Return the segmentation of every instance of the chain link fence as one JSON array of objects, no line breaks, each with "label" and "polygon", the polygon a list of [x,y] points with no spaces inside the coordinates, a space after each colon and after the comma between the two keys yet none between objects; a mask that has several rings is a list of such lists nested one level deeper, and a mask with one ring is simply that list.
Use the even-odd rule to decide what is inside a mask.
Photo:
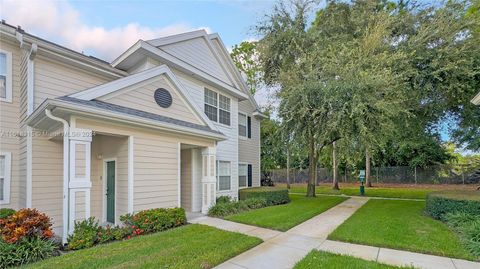
[{"label": "chain link fence", "polygon": [[[372,167],[371,172],[371,180],[373,183],[404,184],[480,184],[480,164],[472,165],[439,165],[424,167],[394,166],[395,167]],[[287,179],[287,169],[276,169],[274,170],[266,171],[262,173],[262,181],[269,179],[276,183],[286,183]],[[298,169],[290,168],[290,183],[307,183],[309,173],[309,169]],[[345,169],[338,171],[338,178],[339,182],[351,183],[358,181],[358,170]],[[317,173],[317,183],[327,183],[333,181],[333,174],[331,169],[323,168],[318,168]]]}]

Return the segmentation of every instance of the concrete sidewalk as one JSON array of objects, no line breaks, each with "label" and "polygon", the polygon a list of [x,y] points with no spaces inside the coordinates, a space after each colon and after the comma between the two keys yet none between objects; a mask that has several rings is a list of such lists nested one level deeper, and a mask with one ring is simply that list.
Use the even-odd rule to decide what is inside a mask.
[{"label": "concrete sidewalk", "polygon": [[480,269],[480,263],[444,257],[411,252],[327,240],[327,236],[370,199],[366,197],[351,197],[350,199],[302,223],[283,233],[277,231],[200,215],[190,215],[187,222],[202,224],[233,232],[237,232],[260,238],[265,242],[231,259],[216,267],[222,269],[276,269],[291,268],[308,254],[313,249],[350,256],[396,266],[411,266],[424,269]]},{"label": "concrete sidewalk", "polygon": [[368,198],[358,197],[354,197],[318,215],[287,231],[267,240],[263,243],[235,257],[215,268],[229,268],[266,269],[270,268],[274,269],[291,268],[313,249],[320,246],[325,240],[329,233],[351,216],[355,211],[368,201]]},{"label": "concrete sidewalk", "polygon": [[480,269],[480,263],[445,257],[431,255],[398,250],[383,248],[362,245],[326,240],[317,249],[319,250],[338,254],[347,255],[367,260],[375,261],[386,264],[400,266],[412,266],[416,268],[435,269]]}]

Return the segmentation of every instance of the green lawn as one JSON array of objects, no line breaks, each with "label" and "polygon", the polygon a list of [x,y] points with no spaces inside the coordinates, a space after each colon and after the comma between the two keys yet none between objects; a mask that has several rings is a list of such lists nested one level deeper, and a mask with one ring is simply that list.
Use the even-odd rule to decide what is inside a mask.
[{"label": "green lawn", "polygon": [[228,216],[225,219],[238,222],[263,227],[281,231],[285,231],[317,215],[342,202],[349,198],[344,197],[324,196],[313,198],[308,198],[302,195],[290,195],[291,202],[287,204],[262,208]]},{"label": "green lawn", "polygon": [[[388,188],[375,187],[371,188],[365,188],[365,196],[372,197],[398,198],[413,199],[425,199],[428,194],[437,190],[433,189],[421,188]],[[316,194],[334,194],[338,195],[342,194],[352,196],[359,196],[359,186],[340,186],[341,190],[333,190],[331,186],[322,185],[320,186],[316,186]],[[306,193],[306,184],[296,184],[291,186],[290,193]],[[280,186],[287,186],[284,184],[277,184]]]},{"label": "green lawn", "polygon": [[318,268],[339,269],[389,269],[412,268],[410,267],[399,267],[391,266],[361,259],[348,256],[333,254],[328,253],[316,250],[312,250],[307,256],[297,263],[294,269],[314,269]]},{"label": "green lawn", "polygon": [[474,259],[468,251],[463,247],[459,237],[444,224],[429,217],[424,214],[425,202],[416,201],[394,200],[370,200],[351,217],[334,231],[328,238],[330,239],[375,246],[407,250],[437,255],[468,259]]},{"label": "green lawn", "polygon": [[49,259],[26,266],[30,268],[146,268],[211,268],[259,244],[262,240],[237,233],[233,233],[202,225],[193,224],[163,232],[139,237],[128,240],[102,245],[88,249],[76,251],[62,256]]}]

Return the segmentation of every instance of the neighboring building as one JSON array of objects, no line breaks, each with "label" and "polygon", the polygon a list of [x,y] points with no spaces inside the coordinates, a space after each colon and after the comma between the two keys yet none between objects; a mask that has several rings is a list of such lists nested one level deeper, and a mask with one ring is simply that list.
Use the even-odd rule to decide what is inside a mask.
[{"label": "neighboring building", "polygon": [[73,228],[74,221],[94,216],[103,223],[119,223],[119,216],[150,208],[181,206],[191,212],[206,212],[218,196],[227,195],[237,199],[239,187],[260,186],[260,122],[263,116],[231,59],[219,36],[201,30],[148,41],[140,40],[111,63],[81,54],[29,34],[20,29],[1,22],[0,27],[0,206],[17,209],[27,207],[36,208],[53,218],[55,232],[64,238]]},{"label": "neighboring building", "polygon": [[476,105],[480,105],[480,91],[471,101],[472,103]]}]

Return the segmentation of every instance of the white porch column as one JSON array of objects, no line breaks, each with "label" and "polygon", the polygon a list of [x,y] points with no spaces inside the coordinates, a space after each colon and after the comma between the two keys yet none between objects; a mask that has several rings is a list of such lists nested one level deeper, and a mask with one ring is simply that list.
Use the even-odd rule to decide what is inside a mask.
[{"label": "white porch column", "polygon": [[90,192],[92,184],[90,176],[91,166],[91,152],[92,130],[78,129],[71,128],[69,135],[69,170],[68,193],[69,197],[68,202],[69,206],[68,229],[69,233],[73,232],[74,226],[74,222],[77,220],[83,220],[90,217]]},{"label": "white porch column", "polygon": [[208,213],[209,208],[215,204],[216,200],[216,147],[208,147],[203,149],[202,150],[202,177],[201,181],[202,193],[202,206],[201,210],[203,214]]}]

